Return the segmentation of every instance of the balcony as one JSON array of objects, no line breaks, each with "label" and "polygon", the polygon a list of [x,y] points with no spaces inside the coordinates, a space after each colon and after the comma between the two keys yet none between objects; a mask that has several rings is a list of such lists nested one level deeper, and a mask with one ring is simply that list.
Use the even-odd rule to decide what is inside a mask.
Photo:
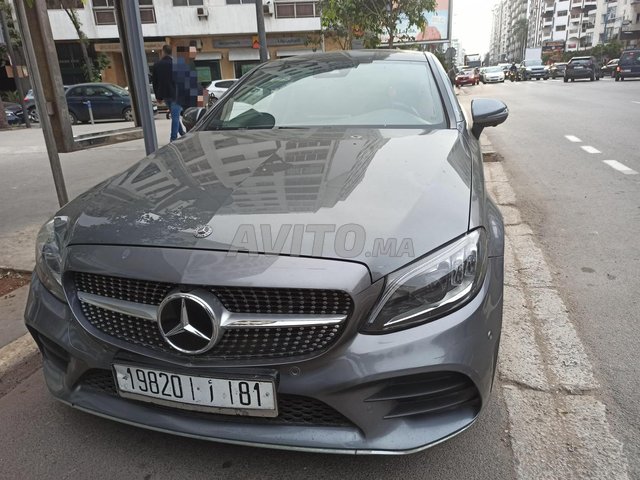
[{"label": "balcony", "polygon": [[543,27],[552,26],[553,24],[553,18],[545,18],[543,21]]},{"label": "balcony", "polygon": [[579,14],[577,15],[571,15],[570,20],[571,23],[580,23],[581,19],[581,15]]}]

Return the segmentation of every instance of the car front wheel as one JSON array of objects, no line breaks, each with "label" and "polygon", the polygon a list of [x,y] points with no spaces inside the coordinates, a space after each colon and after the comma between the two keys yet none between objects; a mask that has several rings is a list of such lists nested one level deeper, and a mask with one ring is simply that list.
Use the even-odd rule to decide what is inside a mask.
[{"label": "car front wheel", "polygon": [[39,115],[37,110],[35,107],[28,109],[28,114],[30,122],[35,123],[39,123]]},{"label": "car front wheel", "polygon": [[125,121],[132,121],[134,120],[133,116],[133,112],[131,108],[129,107],[128,107],[124,109],[123,113],[123,117]]},{"label": "car front wheel", "polygon": [[568,78],[565,76],[563,79],[564,83],[567,83],[568,82]]}]

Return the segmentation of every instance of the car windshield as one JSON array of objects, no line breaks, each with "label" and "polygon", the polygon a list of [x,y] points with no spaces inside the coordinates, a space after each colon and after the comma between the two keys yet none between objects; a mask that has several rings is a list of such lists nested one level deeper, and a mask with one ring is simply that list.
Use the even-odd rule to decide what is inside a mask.
[{"label": "car windshield", "polygon": [[571,60],[570,63],[575,64],[583,65],[591,63],[591,60],[588,58],[575,58]]},{"label": "car windshield", "polygon": [[379,128],[392,127],[435,127],[444,125],[445,115],[441,99],[432,74],[427,62],[375,60],[367,62],[337,54],[330,60],[316,61],[313,57],[292,59],[270,63],[256,70],[230,95],[219,101],[203,128],[209,130],[321,127],[325,126],[338,127],[354,126]]},{"label": "car windshield", "polygon": [[527,60],[526,62],[526,66],[540,66],[542,65],[542,61],[540,60],[534,59],[536,60]]},{"label": "car windshield", "polygon": [[485,73],[498,73],[503,71],[502,67],[490,67],[485,70]]},{"label": "car windshield", "polygon": [[624,52],[620,58],[619,63],[622,64],[640,64],[640,50],[636,51],[632,51]]}]

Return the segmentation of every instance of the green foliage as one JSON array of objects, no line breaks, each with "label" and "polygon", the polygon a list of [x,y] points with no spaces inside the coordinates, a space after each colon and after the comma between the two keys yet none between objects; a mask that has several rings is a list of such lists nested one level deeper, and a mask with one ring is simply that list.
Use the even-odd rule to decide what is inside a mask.
[{"label": "green foliage", "polygon": [[362,38],[368,47],[376,46],[379,41],[379,35],[386,34],[389,38],[389,47],[393,46],[394,39],[399,36],[404,36],[406,32],[398,31],[399,25],[403,19],[407,19],[409,28],[415,27],[422,28],[427,24],[423,12],[435,10],[435,0],[320,0],[322,26],[328,36],[334,38],[343,49],[350,49],[354,38]]},{"label": "green foliage", "polygon": [[17,103],[21,103],[21,98],[18,92],[19,91],[3,91],[1,92],[0,93],[0,97],[4,102]]},{"label": "green foliage", "polygon": [[[12,9],[12,5],[6,0],[0,0],[0,8],[3,12],[6,20],[10,38],[14,47],[22,47],[22,40],[19,32],[13,20]],[[5,57],[6,56],[6,52],[2,52],[2,56]],[[2,50],[6,50],[3,45]]]},{"label": "green foliage", "polygon": [[590,49],[586,49],[570,52],[565,52],[563,55],[563,61],[566,62],[574,57],[585,56],[593,56],[598,60],[602,62],[606,59],[609,60],[615,58],[619,58],[623,49],[622,44],[617,40],[613,40],[605,44],[599,44]]}]

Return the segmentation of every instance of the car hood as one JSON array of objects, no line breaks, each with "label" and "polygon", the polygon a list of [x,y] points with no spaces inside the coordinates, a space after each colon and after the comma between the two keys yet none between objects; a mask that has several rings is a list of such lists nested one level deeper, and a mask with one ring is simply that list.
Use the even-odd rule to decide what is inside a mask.
[{"label": "car hood", "polygon": [[320,257],[360,262],[369,267],[373,281],[465,233],[468,228],[471,192],[471,154],[465,139],[457,130],[321,129],[282,130],[195,132],[160,149],[128,169],[88,191],[64,207],[60,214],[68,216],[70,224],[65,244],[99,244],[197,249]]}]

